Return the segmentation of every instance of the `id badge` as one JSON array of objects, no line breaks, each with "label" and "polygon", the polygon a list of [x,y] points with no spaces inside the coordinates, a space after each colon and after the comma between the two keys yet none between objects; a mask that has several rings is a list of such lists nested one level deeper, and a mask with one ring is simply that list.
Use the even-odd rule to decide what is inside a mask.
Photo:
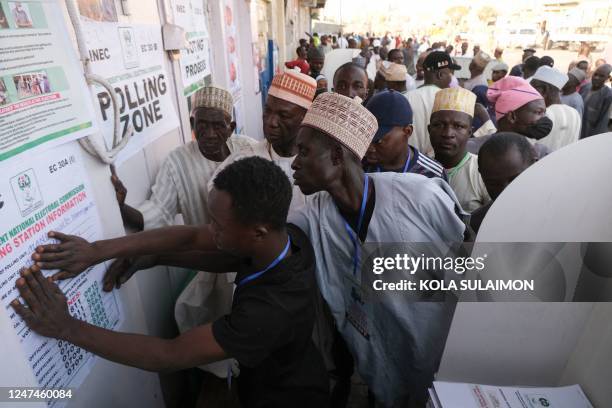
[{"label": "id badge", "polygon": [[350,276],[344,276],[344,289],[346,292],[344,296],[346,310],[345,315],[346,319],[361,336],[368,340],[370,339],[370,331],[371,327],[369,322],[372,305],[369,302],[362,289],[360,284]]}]

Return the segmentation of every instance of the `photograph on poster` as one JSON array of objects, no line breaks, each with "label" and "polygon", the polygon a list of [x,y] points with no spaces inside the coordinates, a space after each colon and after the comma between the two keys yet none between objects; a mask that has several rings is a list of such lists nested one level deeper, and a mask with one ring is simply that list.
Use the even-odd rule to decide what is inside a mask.
[{"label": "photograph on poster", "polygon": [[3,6],[4,5],[0,4],[0,29],[5,29],[9,28],[9,26],[7,18],[3,8]]},{"label": "photograph on poster", "polygon": [[52,92],[51,86],[46,71],[40,71],[38,72],[15,75],[13,77],[13,81],[17,90],[17,95],[19,99],[24,99]]},{"label": "photograph on poster", "polygon": [[21,2],[8,2],[12,14],[17,28],[33,28],[32,20],[30,12],[28,5]]},{"label": "photograph on poster", "polygon": [[235,19],[234,17],[233,2],[225,0],[224,14],[225,26],[224,30],[225,34],[225,44],[227,59],[228,72],[230,83],[230,90],[235,98],[241,87],[239,71],[238,72],[239,60],[236,39],[237,32]]},{"label": "photograph on poster", "polygon": [[113,0],[78,0],[78,5],[81,16],[94,21],[105,22],[118,22],[115,6]]},{"label": "photograph on poster", "polygon": [[8,97],[8,92],[3,78],[0,78],[0,106],[7,104],[9,100]]}]

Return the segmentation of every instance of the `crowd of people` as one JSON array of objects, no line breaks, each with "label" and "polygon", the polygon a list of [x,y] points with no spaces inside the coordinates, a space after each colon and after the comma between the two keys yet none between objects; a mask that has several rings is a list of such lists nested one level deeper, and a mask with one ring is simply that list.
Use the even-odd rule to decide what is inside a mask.
[{"label": "crowd of people", "polygon": [[[263,110],[262,123],[265,139],[260,142],[234,133],[231,92],[209,85],[194,94],[190,120],[193,140],[171,152],[158,173],[150,198],[136,207],[126,204],[127,190],[113,169],[111,178],[124,222],[138,232],[118,238],[90,243],[79,237],[50,233],[59,242],[36,248],[33,265],[15,282],[25,303],[15,300],[11,305],[35,332],[69,342],[116,362],[154,371],[170,371],[202,366],[222,383],[237,374],[239,400],[243,407],[345,407],[348,401],[355,370],[367,386],[372,405],[391,407],[422,407],[441,358],[456,303],[450,298],[433,294],[430,300],[416,303],[411,297],[367,291],[367,244],[434,242],[434,254],[442,256],[448,251],[444,244],[473,240],[494,200],[528,167],[551,152],[583,138],[608,131],[612,93],[607,85],[612,67],[604,62],[592,71],[579,60],[567,73],[555,68],[551,58],[538,58],[533,50],[525,50],[522,63],[510,69],[502,59],[503,50],[495,50],[494,57],[474,48],[468,78],[461,82],[453,74],[461,68],[453,59],[455,47],[440,42],[424,48],[412,39],[314,36],[297,47],[297,59],[287,63],[288,71],[274,76]],[[53,281],[73,278],[91,265],[115,258],[104,279],[104,291],[120,287],[133,273],[159,265],[187,267],[200,271],[177,300],[176,319],[182,333],[173,340],[114,332],[73,319],[67,312],[66,299]],[[339,67],[329,80],[321,75],[326,55],[335,48],[359,48],[358,56]],[[59,270],[51,280],[44,279],[41,270]],[[185,225],[173,226],[176,214],[182,214]],[[468,45],[461,43],[459,53],[466,57]]]},{"label": "crowd of people", "polygon": [[17,98],[22,99],[44,94],[51,92],[50,82],[49,81],[46,73],[32,73],[28,74],[17,75],[13,77],[13,81],[17,90]]}]

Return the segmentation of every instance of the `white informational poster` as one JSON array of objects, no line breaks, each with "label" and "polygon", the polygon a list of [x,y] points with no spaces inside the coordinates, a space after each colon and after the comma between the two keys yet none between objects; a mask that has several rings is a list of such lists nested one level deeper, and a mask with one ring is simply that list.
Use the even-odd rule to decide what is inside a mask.
[{"label": "white informational poster", "polygon": [[435,381],[434,386],[430,393],[434,408],[452,408],[456,407],[471,408],[593,408],[579,385],[574,385],[562,387],[550,387],[546,388],[530,387],[504,387],[475,384],[444,382]]},{"label": "white informational poster", "polygon": [[454,72],[454,76],[458,79],[469,79],[471,76],[469,69],[469,66],[473,58],[471,57],[467,57],[459,56],[454,58],[456,63],[460,66],[462,66],[460,70]]},{"label": "white informational poster", "polygon": [[[121,129],[124,133],[130,124],[135,131],[129,143],[119,154],[116,164],[120,164],[130,157],[142,150],[144,146],[180,125],[172,100],[170,89],[171,79],[164,68],[165,56],[162,41],[160,25],[134,25],[92,21],[84,18],[83,29],[91,63],[92,72],[105,78],[112,84],[119,98]],[[113,136],[114,122],[112,103],[108,92],[103,87],[96,87],[95,104],[98,110],[99,122],[105,138],[110,145]]]},{"label": "white informational poster", "polygon": [[[40,386],[46,388],[77,388],[88,374],[94,361],[94,355],[68,343],[39,336],[30,330],[10,306],[10,302],[19,296],[15,285],[20,269],[32,265],[31,256],[37,246],[51,241],[46,234],[52,230],[80,236],[90,241],[102,239],[101,222],[92,194],[91,187],[82,164],[81,149],[76,143],[69,143],[50,150],[41,155],[3,167],[0,189],[0,206],[3,215],[0,219],[0,298],[3,313],[8,313],[16,334],[19,338],[25,355]],[[95,325],[109,329],[117,328],[121,319],[121,307],[114,292],[107,293],[102,291],[102,279],[106,269],[105,264],[100,264],[71,279],[60,281],[59,286],[66,295],[71,315]],[[63,401],[50,401],[49,406],[58,407],[64,405]]]},{"label": "white informational poster", "polygon": [[0,162],[5,162],[24,152],[40,151],[95,132],[94,112],[79,60],[69,37],[58,0],[41,1],[34,0],[25,2],[0,1]]},{"label": "white informational poster", "polygon": [[175,24],[182,27],[185,31],[188,43],[188,49],[181,50],[180,65],[184,96],[189,96],[198,90],[205,86],[205,78],[211,74],[210,43],[209,35],[202,0],[171,0],[171,5]]}]

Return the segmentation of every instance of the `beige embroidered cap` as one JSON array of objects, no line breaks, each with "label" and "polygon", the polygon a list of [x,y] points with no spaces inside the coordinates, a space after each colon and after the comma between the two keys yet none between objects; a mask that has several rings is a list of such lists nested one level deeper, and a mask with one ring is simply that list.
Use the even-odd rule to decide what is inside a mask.
[{"label": "beige embroidered cap", "polygon": [[192,111],[197,108],[202,108],[200,107],[218,109],[223,111],[232,118],[233,104],[233,98],[230,92],[222,88],[214,86],[207,86],[195,92],[192,96]]},{"label": "beige embroidered cap", "polygon": [[319,130],[337,140],[353,152],[362,160],[378,128],[376,117],[361,104],[361,99],[357,97],[352,99],[336,93],[323,93],[317,97],[304,117],[302,124]]},{"label": "beige embroidered cap", "polygon": [[457,111],[466,113],[472,117],[474,116],[475,105],[476,101],[476,96],[474,93],[463,88],[446,88],[436,92],[432,113],[443,110]]}]

